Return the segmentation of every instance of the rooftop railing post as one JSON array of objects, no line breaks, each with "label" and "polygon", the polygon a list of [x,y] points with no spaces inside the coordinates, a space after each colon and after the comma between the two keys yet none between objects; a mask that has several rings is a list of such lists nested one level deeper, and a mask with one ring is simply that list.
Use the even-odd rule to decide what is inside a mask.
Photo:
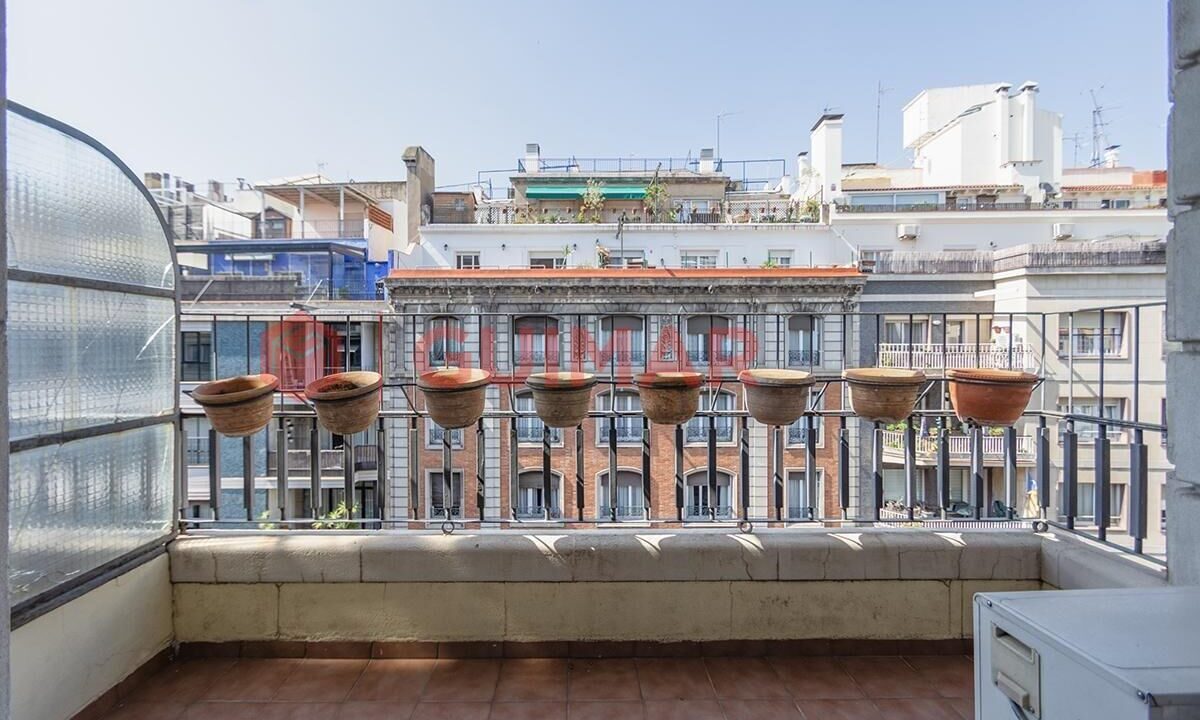
[{"label": "rooftop railing post", "polygon": [[649,419],[643,415],[642,419],[642,484],[643,506],[643,519],[649,522],[651,515],[652,501],[651,454],[651,429]]},{"label": "rooftop railing post", "polygon": [[[477,510],[481,526],[487,519],[486,505],[486,454],[484,430],[484,421],[481,417],[476,424],[476,468],[475,477]],[[382,422],[381,424],[381,435],[382,433]]]},{"label": "rooftop railing post", "polygon": [[844,415],[839,417],[839,430],[838,434],[839,452],[839,465],[838,469],[839,481],[839,501],[842,519],[847,519],[849,515],[850,503],[850,439],[847,424],[847,419]]},{"label": "rooftop railing post", "polygon": [[576,427],[575,438],[575,459],[576,481],[576,502],[577,520],[581,522],[584,520],[585,504],[584,461],[584,432],[582,423]]},{"label": "rooftop railing post", "polygon": [[1003,447],[1005,460],[1004,473],[1006,513],[1007,518],[1012,520],[1017,512],[1018,487],[1017,475],[1018,471],[1017,462],[1017,439],[1015,427],[1010,426],[1004,429]]},{"label": "rooftop railing post", "polygon": [[715,415],[710,414],[708,418],[707,449],[708,475],[708,509],[711,520],[715,522],[718,514],[717,495],[717,440],[716,419]]},{"label": "rooftop railing post", "polygon": [[[808,520],[818,520],[818,509],[823,508],[823,498],[817,498],[817,435],[814,420],[814,416],[810,413],[806,413],[804,417],[805,425],[805,445],[806,463],[805,467],[806,489],[806,494],[808,501]],[[823,511],[819,514],[824,515]]]},{"label": "rooftop railing post", "polygon": [[1039,415],[1036,442],[1036,465],[1038,496],[1041,519],[1045,520],[1048,516],[1048,512],[1051,502],[1051,484],[1050,480],[1051,474],[1050,439],[1045,415]]},{"label": "rooftop railing post", "polygon": [[972,484],[972,498],[974,509],[974,516],[976,520],[982,520],[985,506],[985,474],[983,456],[983,435],[982,426],[972,423],[970,429],[970,453]]},{"label": "rooftop railing post", "polygon": [[208,465],[209,473],[209,493],[211,517],[214,522],[220,521],[221,471],[221,457],[220,434],[214,429],[210,428],[208,433],[209,451]]},{"label": "rooftop railing post", "polygon": [[1093,485],[1093,497],[1094,519],[1097,529],[1097,538],[1104,542],[1107,538],[1107,528],[1109,524],[1110,462],[1110,441],[1107,435],[1107,426],[1101,422],[1098,427],[1098,434],[1094,441],[1095,481]]},{"label": "rooftop railing post", "polygon": [[314,417],[311,422],[309,447],[310,495],[311,517],[315,519],[321,516],[322,508],[322,497],[321,477],[322,471],[320,459],[319,426]]},{"label": "rooftop railing post", "polygon": [[749,435],[748,420],[747,416],[742,416],[739,420],[740,477],[740,486],[739,490],[740,502],[740,521],[749,523],[750,466]]},{"label": "rooftop railing post", "polygon": [[288,451],[286,419],[281,416],[278,420],[276,440],[276,471],[279,519],[283,521],[287,521],[288,469]]},{"label": "rooftop railing post", "polygon": [[1128,525],[1134,551],[1139,554],[1143,552],[1143,541],[1147,535],[1148,525],[1148,463],[1147,448],[1144,442],[1143,431],[1140,427],[1133,431],[1133,441],[1130,447],[1130,492]]},{"label": "rooftop railing post", "polygon": [[684,515],[685,494],[684,463],[684,425],[675,425],[675,472],[677,521],[682,522]]},{"label": "rooftop railing post", "polygon": [[951,503],[950,490],[950,463],[948,423],[946,416],[939,416],[937,420],[937,480],[940,511],[940,516],[944,519]]},{"label": "rooftop railing post", "polygon": [[784,431],[783,426],[773,426],[773,466],[772,470],[773,486],[773,496],[776,521],[781,521],[783,517],[784,491],[783,469]]},{"label": "rooftop railing post", "polygon": [[904,440],[905,500],[905,504],[908,520],[915,520],[915,514],[913,505],[916,499],[916,478],[917,474],[916,461],[916,431],[914,425],[914,419],[911,415],[907,421],[903,436]]},{"label": "rooftop railing post", "polygon": [[376,502],[378,511],[379,527],[383,529],[384,523],[388,518],[387,505],[389,501],[389,477],[387,461],[386,438],[386,420],[379,416],[377,424],[376,447]]},{"label": "rooftop railing post", "polygon": [[873,424],[872,443],[872,468],[873,490],[873,515],[876,522],[881,521],[881,511],[883,504],[883,492],[884,488],[883,477],[883,441],[880,423],[876,420]]},{"label": "rooftop railing post", "polygon": [[442,474],[443,496],[443,512],[446,522],[452,522],[454,499],[452,477],[452,430],[442,429]]},{"label": "rooftop railing post", "polygon": [[343,440],[343,492],[347,510],[347,518],[363,517],[365,508],[361,507],[357,502],[355,483],[355,465],[353,435],[344,435]]},{"label": "rooftop railing post", "polygon": [[519,500],[519,420],[515,415],[509,419],[509,480],[508,484],[509,498],[509,515],[510,519],[518,518]]},{"label": "rooftop railing post", "polygon": [[542,476],[543,492],[542,501],[543,519],[547,521],[551,520],[551,504],[550,499],[552,491],[551,444],[551,428],[543,423],[542,450]]},{"label": "rooftop railing post", "polygon": [[409,483],[408,512],[411,519],[416,520],[420,518],[419,506],[420,488],[420,455],[421,449],[418,417],[414,416],[410,420],[408,431],[408,455]]},{"label": "rooftop railing post", "polygon": [[1075,526],[1075,520],[1078,504],[1077,496],[1078,488],[1078,436],[1074,428],[1074,419],[1068,419],[1063,437],[1063,508],[1066,521],[1067,529],[1073,530]]},{"label": "rooftop railing post", "polygon": [[253,460],[253,435],[248,435],[242,438],[242,463],[243,485],[243,500],[246,513],[246,521],[253,521],[253,512],[254,473]]},{"label": "rooftop railing post", "polygon": [[[617,462],[617,428],[615,415],[610,414],[608,418],[608,475],[607,479],[608,483],[609,519],[614,523],[618,521]],[[615,389],[611,394],[615,404]]]}]

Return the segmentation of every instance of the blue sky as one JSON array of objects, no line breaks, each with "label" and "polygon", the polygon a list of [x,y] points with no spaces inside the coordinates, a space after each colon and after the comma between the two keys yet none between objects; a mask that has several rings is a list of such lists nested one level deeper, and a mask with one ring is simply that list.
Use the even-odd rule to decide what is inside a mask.
[{"label": "blue sky", "polygon": [[[1090,88],[1101,88],[1110,142],[1122,144],[1124,161],[1142,168],[1164,167],[1167,100],[1165,1],[1094,0],[990,3],[895,0],[847,2],[629,2],[527,2],[523,0],[438,2],[215,0],[188,2],[153,0],[8,0],[8,96],[75,125],[109,145],[137,171],[166,170],[200,183],[207,178],[256,180],[315,171],[319,162],[334,179],[402,178],[404,146],[422,144],[436,157],[438,185],[473,181],[476,169],[511,168],[526,142],[539,142],[545,156],[683,156],[713,145],[717,113],[736,112],[722,122],[721,149],[726,159],[789,158],[808,147],[808,129],[825,106],[845,113],[845,161],[874,160],[876,83],[890,89],[883,97],[880,161],[903,165],[907,157],[900,143],[900,107],[922,88],[999,81],[1039,81],[1041,106],[1063,113],[1064,136],[1082,132],[1081,161],[1090,154]],[[1067,142],[1063,158],[1070,165],[1074,148]]]}]

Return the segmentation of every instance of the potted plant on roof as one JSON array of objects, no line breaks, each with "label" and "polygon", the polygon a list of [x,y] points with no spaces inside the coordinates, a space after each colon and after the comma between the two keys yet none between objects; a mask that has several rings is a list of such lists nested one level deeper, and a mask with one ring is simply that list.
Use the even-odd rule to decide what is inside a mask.
[{"label": "potted plant on roof", "polygon": [[1028,404],[1033,390],[1039,381],[1037,375],[1022,371],[995,369],[948,369],[950,399],[959,420],[983,426],[1007,427],[1017,422]]},{"label": "potted plant on roof", "polygon": [[746,404],[750,415],[763,424],[781,426],[790,425],[800,418],[807,409],[811,387],[816,380],[809,372],[797,370],[760,368],[742,370],[738,377],[745,391]]},{"label": "potted plant on roof", "polygon": [[273,404],[273,394],[279,384],[278,377],[270,374],[259,374],[232,377],[205,383],[192,391],[191,396],[203,409],[213,428],[224,436],[243,437],[257,433],[267,426],[271,419]]},{"label": "potted plant on roof", "polygon": [[554,428],[570,428],[579,426],[586,417],[591,405],[591,391],[596,382],[595,376],[588,372],[564,372],[532,373],[526,380],[526,384],[531,388],[536,412],[545,425]]},{"label": "potted plant on roof", "polygon": [[425,372],[418,376],[417,385],[424,395],[430,418],[441,427],[448,430],[463,428],[475,424],[484,413],[486,389],[491,377],[491,372],[475,368],[444,367]]},{"label": "potted plant on roof", "polygon": [[367,371],[355,371],[334,374],[317,379],[305,386],[305,395],[313,404],[321,424],[334,434],[351,435],[369,428],[379,413],[379,390],[382,386],[382,376],[378,373]]},{"label": "potted plant on roof", "polygon": [[633,377],[633,384],[637,388],[644,414],[655,424],[668,425],[679,425],[685,423],[693,417],[698,409],[700,389],[703,383],[703,379],[700,373],[687,371],[642,372]]},{"label": "potted plant on roof", "polygon": [[652,223],[657,222],[674,222],[675,214],[671,204],[671,199],[665,185],[659,178],[657,169],[652,179],[645,189],[643,200],[643,204],[645,208],[647,221]]},{"label": "potted plant on roof", "polygon": [[846,369],[842,374],[849,387],[851,407],[857,416],[876,422],[900,423],[911,415],[925,380],[925,374],[919,370],[884,367]]},{"label": "potted plant on roof", "polygon": [[593,179],[589,179],[581,199],[580,208],[576,218],[578,223],[601,223],[605,198],[603,192],[603,183]]}]

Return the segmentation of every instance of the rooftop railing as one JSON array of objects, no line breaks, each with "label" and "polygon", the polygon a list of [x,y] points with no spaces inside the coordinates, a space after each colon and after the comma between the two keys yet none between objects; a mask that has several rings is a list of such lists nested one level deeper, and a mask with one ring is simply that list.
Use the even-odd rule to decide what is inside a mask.
[{"label": "rooftop railing", "polygon": [[[628,498],[608,492],[608,478],[637,474],[641,501],[637,522],[665,526],[701,524],[735,525],[745,532],[764,524],[875,524],[962,521],[1053,525],[1074,531],[1086,529],[1093,537],[1141,552],[1150,528],[1148,435],[1166,435],[1165,423],[1145,421],[1137,411],[1141,390],[1140,316],[1163,310],[1161,303],[1108,309],[1133,315],[1132,375],[1115,383],[1105,376],[1102,361],[1095,382],[1076,379],[1072,357],[1051,376],[1039,375],[1041,386],[1017,427],[991,431],[969,423],[964,434],[949,401],[949,379],[932,374],[906,427],[897,430],[859,419],[852,411],[839,369],[861,364],[860,334],[881,320],[874,314],[826,313],[820,317],[827,336],[845,340],[823,350],[824,365],[812,368],[818,382],[798,427],[760,427],[740,401],[717,403],[722,394],[742,395],[736,372],[742,367],[784,367],[788,358],[783,344],[740,337],[730,345],[715,332],[709,353],[663,352],[658,338],[645,333],[650,369],[694,369],[702,374],[705,392],[693,420],[674,427],[653,426],[637,404],[610,402],[613,393],[635,395],[630,369],[603,362],[604,350],[573,351],[589,344],[562,338],[563,352],[544,356],[554,367],[517,367],[502,348],[511,340],[487,333],[514,327],[512,314],[480,313],[460,318],[464,332],[460,362],[494,371],[492,396],[482,417],[455,442],[447,432],[435,437],[442,445],[427,449],[431,421],[414,376],[428,366],[423,331],[432,316],[414,313],[388,313],[357,318],[375,324],[377,346],[397,349],[376,361],[386,370],[385,401],[376,426],[366,435],[342,438],[346,458],[375,455],[374,470],[354,472],[355,462],[343,462],[339,487],[315,463],[307,478],[276,462],[274,476],[256,472],[253,462],[241,464],[241,478],[225,476],[218,462],[208,465],[212,496],[241,489],[243,504],[232,516],[215,506],[199,519],[180,512],[181,529],[262,526],[307,528],[329,522],[327,515],[345,503],[338,527],[405,528],[519,527],[532,521],[517,486],[519,475],[540,474],[548,509],[538,521],[600,526],[627,521]],[[542,426],[540,456],[529,446],[537,416],[517,401],[527,372],[560,368],[595,372],[599,378],[594,406],[580,426],[553,434]],[[1131,416],[1101,416],[1059,409],[1057,393],[1065,388],[1072,398],[1077,387],[1102,399],[1115,388],[1131,398]],[[242,439],[241,458],[254,458],[256,443],[287,446],[286,420],[313,417],[302,396],[279,397],[270,435]],[[788,317],[772,313],[638,317],[668,337],[690,317],[731,317],[736,327],[779,328]],[[1043,338],[1039,355],[1045,358],[1046,314],[1003,315],[1011,328],[1018,321]],[[584,337],[598,316],[563,314],[563,328]],[[1011,343],[1006,361],[981,366],[1020,367],[1018,343]],[[248,370],[269,369],[270,359],[246,356]],[[257,510],[256,493],[271,499],[265,515]],[[1123,508],[1109,507],[1117,484]],[[769,463],[751,462],[752,450],[767,455]],[[244,322],[271,323],[266,316],[245,316]],[[1047,398],[1046,382],[1058,384],[1054,395]],[[439,498],[453,497],[451,514]],[[388,462],[399,451],[404,462]],[[338,316],[331,323],[356,321]],[[1129,455],[1114,463],[1115,452]]]},{"label": "rooftop railing", "polygon": [[1085,200],[1068,200],[1045,203],[1020,202],[935,203],[851,204],[840,204],[836,206],[836,212],[852,214],[941,212],[954,213],[1026,211],[1073,211],[1165,209],[1165,202]]}]

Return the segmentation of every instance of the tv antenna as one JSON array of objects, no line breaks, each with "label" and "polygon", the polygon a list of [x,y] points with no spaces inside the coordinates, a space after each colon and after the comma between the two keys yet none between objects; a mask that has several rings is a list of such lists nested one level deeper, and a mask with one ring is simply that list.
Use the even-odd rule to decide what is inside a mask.
[{"label": "tv antenna", "polygon": [[1079,150],[1085,137],[1083,133],[1079,132],[1075,132],[1073,135],[1063,137],[1063,141],[1071,143],[1073,147],[1072,162],[1072,167],[1079,167],[1078,160]]},{"label": "tv antenna", "polygon": [[881,104],[883,95],[892,89],[883,87],[881,80],[877,84],[876,116],[875,121],[875,156],[874,160],[876,165],[878,165],[879,159],[880,133]]},{"label": "tv antenna", "polygon": [[1108,144],[1106,137],[1106,128],[1108,124],[1104,117],[1104,112],[1116,108],[1103,106],[1099,102],[1097,95],[1098,90],[1102,91],[1105,87],[1101,85],[1098,89],[1089,90],[1093,106],[1092,115],[1092,147],[1090,163],[1089,167],[1095,168],[1103,166],[1103,153]]}]

